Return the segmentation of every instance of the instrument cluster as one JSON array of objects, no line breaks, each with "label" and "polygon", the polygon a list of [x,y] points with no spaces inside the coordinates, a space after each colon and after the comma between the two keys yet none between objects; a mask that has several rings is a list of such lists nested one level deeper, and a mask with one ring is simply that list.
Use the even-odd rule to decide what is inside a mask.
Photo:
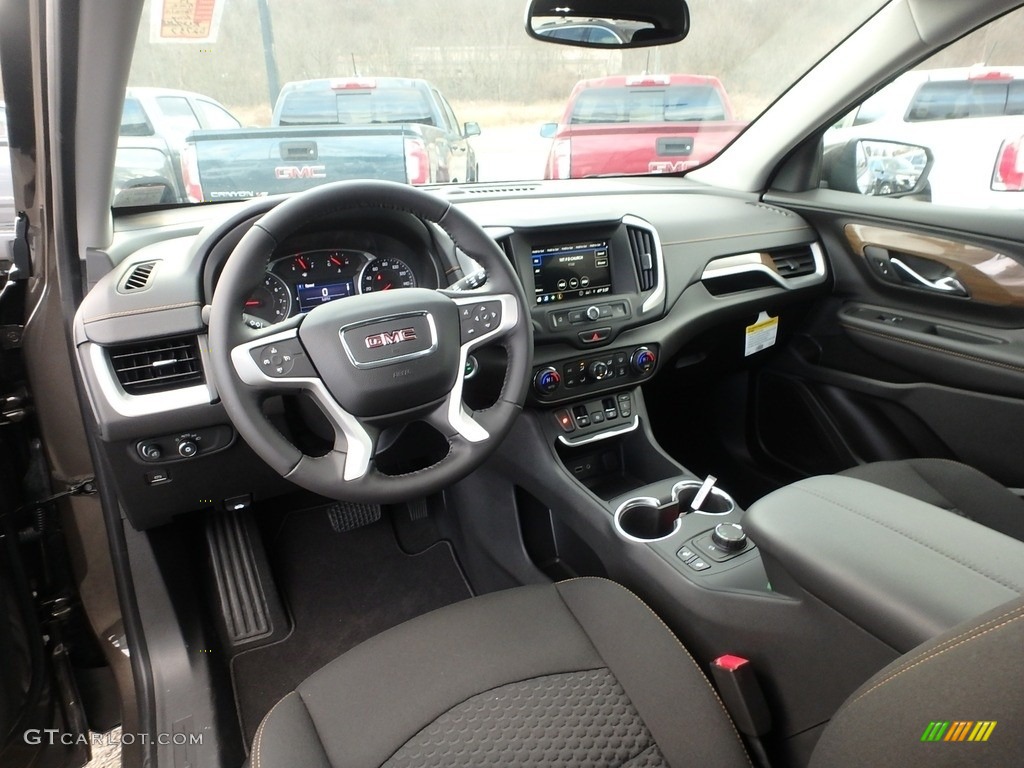
[{"label": "instrument cluster", "polygon": [[246,299],[243,311],[247,322],[255,328],[278,323],[294,315],[308,312],[322,304],[354,295],[415,287],[437,288],[436,270],[428,259],[403,246],[369,250],[364,247],[325,247],[317,243],[305,248],[293,250],[269,262],[260,286]]}]

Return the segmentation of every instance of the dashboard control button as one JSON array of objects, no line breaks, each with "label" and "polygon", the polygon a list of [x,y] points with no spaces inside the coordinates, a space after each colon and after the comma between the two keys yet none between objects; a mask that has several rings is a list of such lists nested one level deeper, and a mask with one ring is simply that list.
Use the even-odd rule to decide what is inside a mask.
[{"label": "dashboard control button", "polygon": [[138,452],[143,459],[150,461],[156,461],[162,458],[163,454],[163,450],[159,444],[151,442],[147,443],[139,443],[137,447]]},{"label": "dashboard control button", "polygon": [[567,433],[575,431],[575,425],[573,421],[573,418],[566,409],[561,409],[555,412],[555,417],[558,422],[560,427]]},{"label": "dashboard control button", "polygon": [[557,390],[561,383],[562,378],[557,369],[549,366],[540,370],[534,377],[534,388],[541,394],[547,395]]},{"label": "dashboard control button", "polygon": [[150,485],[156,485],[170,482],[171,479],[168,470],[155,470],[145,473],[146,482]]},{"label": "dashboard control button", "polygon": [[602,313],[601,309],[597,306],[592,305],[585,310],[585,315],[588,320],[595,321],[602,317]]},{"label": "dashboard control button", "polygon": [[692,569],[696,571],[703,571],[711,568],[711,564],[702,559],[699,558],[688,561],[686,564]]},{"label": "dashboard control button", "polygon": [[638,347],[633,353],[631,357],[630,364],[634,372],[638,374],[645,375],[651,372],[655,367],[657,358],[653,351],[646,347]]},{"label": "dashboard control button", "polygon": [[585,344],[594,344],[601,343],[608,340],[611,335],[611,327],[602,327],[578,333],[578,337],[581,342]]},{"label": "dashboard control button", "polygon": [[178,452],[181,457],[186,458],[190,458],[198,454],[199,450],[198,446],[193,440],[182,440],[178,445]]}]

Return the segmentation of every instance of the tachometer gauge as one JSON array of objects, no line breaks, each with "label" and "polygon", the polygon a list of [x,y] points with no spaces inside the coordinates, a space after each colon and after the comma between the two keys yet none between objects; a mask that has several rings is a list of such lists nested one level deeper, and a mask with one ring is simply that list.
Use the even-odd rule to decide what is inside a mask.
[{"label": "tachometer gauge", "polygon": [[259,288],[244,302],[244,313],[267,324],[272,324],[280,322],[288,318],[292,311],[292,297],[289,289],[282,279],[277,275],[267,272]]},{"label": "tachometer gauge", "polygon": [[410,267],[402,260],[393,257],[377,258],[368,263],[364,268],[360,277],[360,293],[367,293],[395,289],[416,287],[417,283],[415,275]]}]

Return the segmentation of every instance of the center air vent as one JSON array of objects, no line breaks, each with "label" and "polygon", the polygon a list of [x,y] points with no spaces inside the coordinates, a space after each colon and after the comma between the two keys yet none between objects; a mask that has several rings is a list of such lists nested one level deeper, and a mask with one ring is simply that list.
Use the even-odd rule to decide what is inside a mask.
[{"label": "center air vent", "polygon": [[133,395],[152,394],[181,388],[202,382],[202,372],[197,343],[194,337],[149,341],[109,348],[108,352],[116,377],[126,393]]},{"label": "center air vent", "polygon": [[148,287],[151,278],[156,268],[158,262],[153,261],[136,264],[130,271],[121,284],[120,289],[124,293],[139,291]]},{"label": "center air vent", "polygon": [[656,270],[654,235],[651,231],[636,226],[627,226],[626,230],[635,265],[641,292],[652,290],[655,286],[658,278]]},{"label": "center air vent", "polygon": [[815,257],[809,245],[802,245],[796,247],[771,251],[768,255],[774,263],[776,269],[781,276],[788,279],[816,273],[817,267]]}]

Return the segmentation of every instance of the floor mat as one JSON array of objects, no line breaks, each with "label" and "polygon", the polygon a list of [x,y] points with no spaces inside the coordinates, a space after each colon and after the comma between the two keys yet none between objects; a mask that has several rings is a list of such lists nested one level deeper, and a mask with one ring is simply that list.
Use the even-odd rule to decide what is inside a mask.
[{"label": "floor mat", "polygon": [[439,542],[417,555],[406,555],[398,546],[388,517],[368,526],[343,533],[333,532],[328,514],[322,510],[290,514],[265,541],[279,589],[294,619],[294,631],[281,642],[241,653],[232,660],[232,674],[241,727],[247,748],[262,717],[276,702],[310,674],[351,647],[388,628],[423,613],[471,596],[448,542]]}]

